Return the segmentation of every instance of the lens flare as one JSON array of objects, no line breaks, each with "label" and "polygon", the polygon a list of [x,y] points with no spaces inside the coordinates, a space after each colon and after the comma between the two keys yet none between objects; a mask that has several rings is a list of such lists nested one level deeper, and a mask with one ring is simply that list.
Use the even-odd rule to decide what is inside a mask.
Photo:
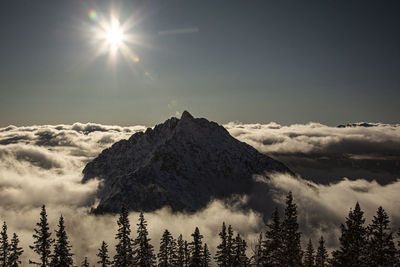
[{"label": "lens flare", "polygon": [[98,17],[97,12],[94,10],[90,10],[88,14],[90,19],[91,19],[95,21],[97,21]]}]

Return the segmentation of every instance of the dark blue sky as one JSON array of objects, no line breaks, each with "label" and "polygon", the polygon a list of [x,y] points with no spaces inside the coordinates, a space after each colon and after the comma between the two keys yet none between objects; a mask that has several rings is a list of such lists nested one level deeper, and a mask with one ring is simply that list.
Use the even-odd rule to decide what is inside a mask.
[{"label": "dark blue sky", "polygon": [[[307,1],[174,1],[170,0],[146,1],[22,1],[3,1],[0,5],[0,127],[11,124],[20,125],[70,123],[77,121],[127,125],[140,124],[152,125],[186,109],[196,116],[203,116],[222,123],[234,120],[245,122],[267,122],[274,121],[284,124],[316,121],[331,125],[357,121],[376,121],[399,123],[400,103],[400,8],[396,1],[333,1],[329,0]],[[95,10],[100,16],[107,17],[111,9],[119,10],[121,22],[131,16],[136,23],[127,33],[135,35],[135,42],[128,47],[140,58],[140,62],[130,62],[120,54],[111,65],[106,53],[94,58],[98,46],[89,30],[98,24],[87,16],[90,10]],[[166,31],[172,34],[159,34]]]}]

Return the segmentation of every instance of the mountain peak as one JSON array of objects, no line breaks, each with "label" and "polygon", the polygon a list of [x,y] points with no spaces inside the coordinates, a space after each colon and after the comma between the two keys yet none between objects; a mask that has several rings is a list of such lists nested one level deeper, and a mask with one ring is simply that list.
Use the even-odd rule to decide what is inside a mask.
[{"label": "mountain peak", "polygon": [[109,148],[102,151],[99,156],[85,166],[83,172],[84,176],[82,182],[97,178],[103,180],[97,191],[97,197],[100,201],[95,210],[96,213],[119,212],[122,203],[125,203],[129,210],[153,211],[168,205],[175,211],[187,211],[192,212],[202,209],[213,199],[228,199],[236,195],[242,195],[249,196],[257,193],[265,200],[259,201],[259,196],[250,207],[260,210],[270,206],[265,205],[268,189],[260,190],[264,185],[258,185],[252,176],[256,174],[263,175],[267,172],[291,172],[285,165],[259,152],[251,146],[232,137],[224,127],[206,119],[194,119],[189,112],[184,111],[180,119],[172,118],[143,132],[136,133],[127,140],[122,140],[114,144]]},{"label": "mountain peak", "polygon": [[181,116],[181,120],[188,119],[192,119],[194,118],[189,112],[185,110],[182,114]]}]

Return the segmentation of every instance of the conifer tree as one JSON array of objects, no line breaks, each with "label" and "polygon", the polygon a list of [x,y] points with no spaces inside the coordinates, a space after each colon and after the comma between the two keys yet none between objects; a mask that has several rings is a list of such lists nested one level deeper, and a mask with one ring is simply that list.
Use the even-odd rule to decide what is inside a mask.
[{"label": "conifer tree", "polygon": [[175,266],[176,261],[177,263],[176,247],[176,243],[174,239],[168,230],[166,229],[164,232],[160,242],[160,247],[158,255],[157,254],[159,262],[158,266],[163,267]]},{"label": "conifer tree", "polygon": [[287,266],[294,267],[302,265],[302,253],[300,241],[301,235],[298,231],[299,226],[297,222],[297,207],[293,200],[292,192],[289,192],[286,199],[285,217],[282,223],[282,255],[281,259],[283,260],[281,266]]},{"label": "conifer tree", "polygon": [[56,237],[57,237],[54,248],[54,252],[52,256],[51,265],[51,266],[58,267],[66,267],[73,266],[73,262],[71,250],[71,246],[70,246],[65,228],[63,216],[60,216],[58,227],[58,230],[56,230]]},{"label": "conifer tree", "polygon": [[374,216],[371,225],[369,225],[367,229],[368,233],[367,248],[367,254],[366,265],[371,266],[375,266],[379,267],[386,266],[394,266],[397,262],[395,245],[393,240],[393,236],[389,225],[390,223],[389,217],[383,208],[379,206],[376,216]]},{"label": "conifer tree", "polygon": [[107,267],[111,264],[108,253],[108,247],[107,243],[103,241],[101,246],[98,251],[97,256],[99,259],[100,260],[96,263],[100,264],[101,267]]},{"label": "conifer tree", "polygon": [[114,257],[113,266],[117,267],[122,266],[129,266],[133,264],[133,252],[131,244],[132,241],[130,237],[131,232],[129,218],[128,219],[129,214],[124,204],[123,204],[121,208],[121,212],[119,218],[117,222],[118,226],[118,231],[115,238],[119,241],[116,246],[116,253]]},{"label": "conifer tree", "polygon": [[10,249],[10,253],[8,261],[8,266],[13,267],[18,267],[21,262],[19,259],[20,257],[23,253],[24,252],[22,248],[20,247],[19,246],[19,239],[17,235],[14,232],[13,237],[11,240]]},{"label": "conifer tree", "polygon": [[191,257],[190,253],[189,244],[185,239],[184,244],[184,267],[189,267],[190,263],[190,257],[191,259],[190,255]]},{"label": "conifer tree", "polygon": [[315,260],[315,267],[324,267],[328,266],[328,255],[327,251],[325,247],[325,242],[323,238],[323,236],[322,235],[319,241],[319,244],[316,255]]},{"label": "conifer tree", "polygon": [[233,249],[234,243],[233,230],[231,225],[228,226],[227,237],[227,243],[226,247],[227,247],[226,251],[227,255],[227,266],[232,266],[233,262]]},{"label": "conifer tree", "polygon": [[201,267],[202,265],[202,254],[203,250],[202,241],[203,236],[201,235],[198,227],[196,227],[194,233],[192,234],[193,240],[189,245],[191,258],[190,256],[190,262],[189,266],[192,267]]},{"label": "conifer tree", "polygon": [[47,215],[45,205],[43,205],[41,210],[40,217],[40,221],[36,225],[38,226],[34,230],[33,239],[35,240],[33,245],[29,247],[34,251],[34,252],[38,254],[40,258],[40,262],[28,261],[32,264],[36,264],[42,267],[48,267],[51,256],[51,246],[54,241],[51,237],[51,235],[47,219]]},{"label": "conifer tree", "polygon": [[245,267],[250,266],[250,259],[248,258],[246,253],[247,249],[247,244],[245,240],[243,238],[242,241],[242,246],[241,261],[243,266]]},{"label": "conifer tree", "polygon": [[311,237],[310,239],[305,252],[304,259],[304,267],[314,267],[314,252],[315,252],[312,244]]},{"label": "conifer tree", "polygon": [[211,255],[208,249],[208,247],[206,243],[204,244],[203,253],[202,258],[203,256],[202,263],[202,267],[209,267],[211,262]]},{"label": "conifer tree", "polygon": [[263,241],[262,236],[263,238],[262,232],[261,232],[253,250],[253,256],[251,257],[251,261],[254,267],[255,266],[263,266]]},{"label": "conifer tree", "polygon": [[241,261],[241,257],[242,247],[241,249],[242,244],[242,240],[240,236],[240,234],[237,234],[236,238],[234,239],[233,246],[232,256],[233,260],[232,265],[237,267],[242,266]]},{"label": "conifer tree", "polygon": [[233,261],[232,266],[242,267],[246,267],[249,265],[249,261],[247,256],[246,253],[247,244],[246,243],[240,236],[240,234],[237,234],[236,238],[234,239],[233,248]]},{"label": "conifer tree", "polygon": [[351,209],[348,216],[346,219],[345,224],[341,224],[341,237],[339,238],[340,244],[340,248],[333,252],[332,266],[336,266],[357,267],[365,266],[365,256],[366,232],[367,234],[365,227],[363,226],[365,221],[363,214],[364,214],[360,207],[359,203],[357,202],[353,212]]},{"label": "conifer tree", "polygon": [[177,266],[178,264],[177,246],[177,241],[172,237],[169,250],[171,255],[170,256],[170,261],[172,266]]},{"label": "conifer tree", "polygon": [[3,222],[2,230],[0,234],[0,263],[2,267],[7,267],[8,265],[9,256],[10,252],[10,245],[8,239],[7,230],[7,226],[6,222]]},{"label": "conifer tree", "polygon": [[155,256],[153,252],[153,247],[150,243],[150,238],[148,238],[147,223],[142,212],[141,212],[139,216],[139,221],[137,225],[137,238],[133,241],[134,249],[134,265],[140,267],[149,267],[155,265]]},{"label": "conifer tree", "polygon": [[81,265],[81,267],[90,267],[90,265],[88,261],[87,257],[85,257]]},{"label": "conifer tree", "polygon": [[182,234],[180,234],[177,240],[176,255],[176,266],[179,267],[184,267],[185,265],[185,242],[183,239]]},{"label": "conifer tree", "polygon": [[[399,248],[398,252],[399,257],[398,260],[400,263],[400,250]],[[397,233],[397,236],[400,237],[400,228],[399,229]],[[400,238],[398,240],[397,246],[398,244],[398,247],[400,247]]]},{"label": "conifer tree", "polygon": [[216,254],[214,258],[216,262],[219,267],[228,267],[228,260],[227,241],[227,235],[225,222],[223,222],[221,231],[219,234],[219,235],[221,242],[217,247],[217,249]]},{"label": "conifer tree", "polygon": [[269,266],[274,267],[281,266],[283,258],[282,253],[282,232],[279,214],[278,208],[275,209],[271,217],[270,222],[267,226],[266,234],[265,235],[266,239],[263,243],[263,254],[262,260],[263,264]]}]

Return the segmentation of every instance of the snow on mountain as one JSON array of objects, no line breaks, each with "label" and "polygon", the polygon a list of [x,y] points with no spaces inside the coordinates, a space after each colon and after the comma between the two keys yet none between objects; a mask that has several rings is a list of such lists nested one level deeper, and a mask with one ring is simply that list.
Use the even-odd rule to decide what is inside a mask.
[{"label": "snow on mountain", "polygon": [[84,176],[82,183],[94,178],[98,178],[103,180],[97,192],[99,203],[94,211],[98,213],[111,212],[119,212],[122,202],[131,210],[142,211],[152,211],[168,205],[175,211],[184,211],[193,212],[205,207],[213,199],[228,199],[236,195],[244,195],[249,197],[248,205],[257,210],[263,210],[262,205],[266,205],[265,200],[261,206],[258,199],[250,199],[255,194],[269,200],[267,185],[252,178],[254,174],[264,174],[270,172],[291,172],[285,165],[259,152],[251,146],[232,137],[225,128],[204,118],[195,118],[185,110],[180,119],[173,117],[151,129],[133,134],[128,140],[122,140],[114,144],[110,148],[103,150],[97,158],[87,164],[83,171]]}]

